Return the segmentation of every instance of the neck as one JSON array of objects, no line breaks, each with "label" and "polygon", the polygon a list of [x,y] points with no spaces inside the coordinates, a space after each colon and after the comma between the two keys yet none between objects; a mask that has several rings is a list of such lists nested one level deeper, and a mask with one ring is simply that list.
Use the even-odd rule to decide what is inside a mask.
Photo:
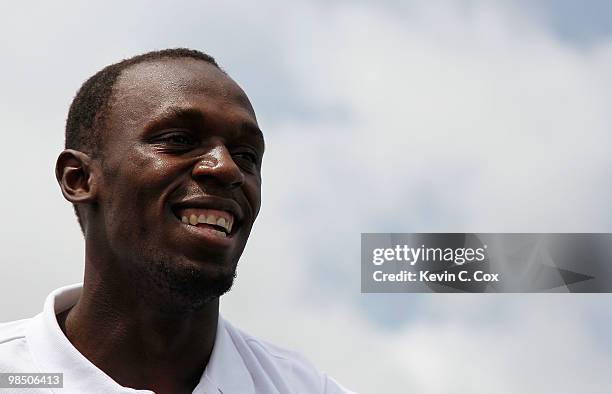
[{"label": "neck", "polygon": [[60,326],[71,343],[91,362],[122,386],[138,389],[148,389],[157,392],[191,392],[197,384],[208,362],[215,340],[218,318],[218,298],[206,304],[200,310],[170,314],[160,311],[150,297],[143,299],[128,280],[122,280],[116,270],[111,276],[95,268],[96,264],[87,260],[82,296],[74,307],[58,316]]}]

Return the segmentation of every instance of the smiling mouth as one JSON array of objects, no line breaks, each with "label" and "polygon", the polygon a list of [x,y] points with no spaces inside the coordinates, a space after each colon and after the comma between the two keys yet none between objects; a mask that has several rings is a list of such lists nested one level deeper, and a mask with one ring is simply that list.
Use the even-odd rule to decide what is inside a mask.
[{"label": "smiling mouth", "polygon": [[234,227],[234,215],[228,211],[212,209],[194,208],[183,208],[174,212],[177,218],[185,225],[210,229],[213,234],[221,238],[225,238],[231,235]]}]

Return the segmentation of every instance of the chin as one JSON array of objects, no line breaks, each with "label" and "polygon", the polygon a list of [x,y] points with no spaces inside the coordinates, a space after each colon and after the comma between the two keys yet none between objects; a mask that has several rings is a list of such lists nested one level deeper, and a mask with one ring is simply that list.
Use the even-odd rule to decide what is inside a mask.
[{"label": "chin", "polygon": [[171,261],[171,259],[156,259],[147,262],[135,273],[137,280],[133,283],[140,283],[139,290],[143,299],[153,305],[159,306],[160,311],[169,314],[177,314],[194,312],[201,309],[211,302],[215,301],[222,295],[230,290],[236,276],[236,264],[217,264],[188,261]]}]

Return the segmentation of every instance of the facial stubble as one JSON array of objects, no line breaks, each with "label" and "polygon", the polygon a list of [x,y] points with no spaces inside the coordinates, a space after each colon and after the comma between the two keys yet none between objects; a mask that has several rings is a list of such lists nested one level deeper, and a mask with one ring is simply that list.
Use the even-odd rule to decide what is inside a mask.
[{"label": "facial stubble", "polygon": [[234,265],[232,270],[224,270],[220,267],[213,267],[213,269],[205,269],[185,260],[181,257],[164,254],[159,251],[149,250],[146,258],[134,266],[131,273],[141,298],[150,305],[156,305],[160,312],[171,315],[193,313],[203,308],[208,303],[217,299],[231,289],[236,275],[236,266]]}]

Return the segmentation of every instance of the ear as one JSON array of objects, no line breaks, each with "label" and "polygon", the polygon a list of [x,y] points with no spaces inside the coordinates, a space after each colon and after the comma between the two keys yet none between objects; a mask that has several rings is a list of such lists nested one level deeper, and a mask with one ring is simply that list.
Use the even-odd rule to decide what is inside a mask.
[{"label": "ear", "polygon": [[74,204],[79,203],[86,203],[95,201],[97,197],[97,185],[96,178],[92,171],[92,160],[87,154],[73,149],[66,149],[60,153],[56,163],[55,174],[63,195],[67,200]]}]

